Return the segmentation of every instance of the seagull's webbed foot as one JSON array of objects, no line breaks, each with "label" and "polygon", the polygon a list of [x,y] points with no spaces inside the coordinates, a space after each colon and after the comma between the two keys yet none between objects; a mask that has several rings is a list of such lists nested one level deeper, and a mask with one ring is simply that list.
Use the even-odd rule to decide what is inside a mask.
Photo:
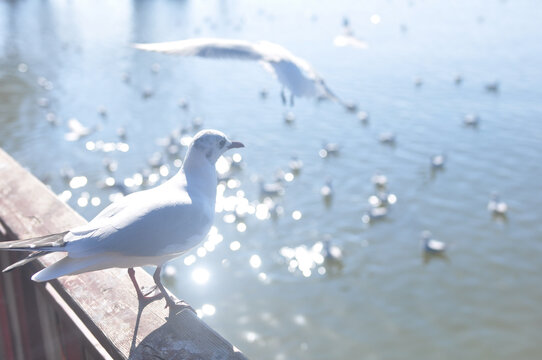
[{"label": "seagull's webbed foot", "polygon": [[168,299],[172,301],[166,301],[166,308],[169,308],[169,317],[175,316],[177,314],[184,310],[189,310],[196,314],[197,314],[195,310],[183,300],[174,301],[174,300],[170,298]]},{"label": "seagull's webbed foot", "polygon": [[142,287],[141,290],[142,294],[146,297],[150,297],[148,296],[155,292],[159,288],[155,285],[148,287]]},{"label": "seagull's webbed foot", "polygon": [[162,292],[151,296],[148,295],[156,291],[156,286],[151,288],[144,294],[139,286],[135,277],[135,272],[133,268],[129,268],[128,271],[129,276],[133,284],[137,294],[139,306],[143,308],[152,302],[156,300],[160,299],[164,296]]},{"label": "seagull's webbed foot", "polygon": [[156,270],[154,273],[153,278],[156,285],[163,295],[166,302],[166,308],[169,307],[169,313],[170,317],[174,316],[183,310],[188,309],[195,313],[197,312],[189,305],[183,300],[177,301],[170,296],[165,288],[161,282],[160,274],[161,270],[161,266],[157,266]]},{"label": "seagull's webbed foot", "polygon": [[[156,285],[146,289],[142,289],[142,292],[141,290],[143,296],[139,296],[139,293],[138,296],[138,300],[144,307],[154,301],[158,300],[164,297],[164,296],[161,292]],[[154,294],[155,295],[151,295],[149,294]]]},{"label": "seagull's webbed foot", "polygon": [[149,304],[153,302],[162,298],[163,298],[163,294],[160,293],[153,296],[147,297],[149,296],[138,297],[138,299],[140,306],[146,307]]}]

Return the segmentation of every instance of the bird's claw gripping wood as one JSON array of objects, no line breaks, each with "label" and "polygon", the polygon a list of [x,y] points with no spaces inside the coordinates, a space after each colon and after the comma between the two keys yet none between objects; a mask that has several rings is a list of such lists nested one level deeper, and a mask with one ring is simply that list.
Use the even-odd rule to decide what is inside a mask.
[{"label": "bird's claw gripping wood", "polygon": [[188,309],[196,313],[194,309],[183,300],[177,301],[169,295],[167,291],[162,284],[160,275],[161,271],[161,266],[158,266],[155,271],[153,278],[157,287],[160,290],[166,301],[165,308],[169,307],[170,315],[176,314],[185,309]]},{"label": "bird's claw gripping wood", "polygon": [[160,299],[165,296],[161,292],[157,294],[152,296],[147,296],[156,289],[152,289],[145,294],[144,294],[139,286],[135,277],[135,272],[133,268],[129,268],[128,271],[129,276],[133,284],[137,294],[139,303],[144,307],[154,301]]},{"label": "bird's claw gripping wood", "polygon": [[174,302],[172,306],[168,303],[167,302],[165,308],[169,308],[169,313],[171,318],[172,317],[178,314],[182,311],[185,310],[189,310],[193,312],[193,313],[197,315],[197,312],[189,305],[183,300],[182,300]]}]

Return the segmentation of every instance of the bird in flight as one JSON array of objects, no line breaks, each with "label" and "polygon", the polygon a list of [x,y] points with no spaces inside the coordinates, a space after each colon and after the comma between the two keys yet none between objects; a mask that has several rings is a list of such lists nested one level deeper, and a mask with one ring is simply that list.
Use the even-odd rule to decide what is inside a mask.
[{"label": "bird in flight", "polygon": [[[145,305],[164,296],[170,311],[179,306],[168,294],[161,282],[160,274],[163,263],[183,254],[200,243],[205,237],[212,226],[215,210],[217,179],[215,163],[220,156],[229,149],[244,147],[242,143],[229,140],[222,132],[215,130],[201,130],[192,140],[180,171],[166,182],[154,188],[133,193],[112,203],[87,224],[62,233],[48,235],[31,239],[0,242],[0,250],[27,251],[31,252],[26,258],[6,268],[4,272],[14,269],[50,252],[63,252],[67,254],[64,258],[34,274],[31,279],[40,283],[63,276],[110,268],[128,268],[128,272],[137,293],[140,304]],[[153,296],[143,295],[135,277],[134,266],[153,265],[157,267],[153,277],[160,294]]]},{"label": "bird in flight", "polygon": [[344,102],[332,92],[310,64],[305,60],[294,55],[285,48],[277,44],[265,41],[253,42],[243,40],[215,38],[196,38],[177,41],[141,44],[139,43],[132,45],[137,49],[181,56],[195,56],[204,58],[223,59],[231,59],[257,61],[268,71],[272,73],[283,86],[281,93],[282,102],[286,105],[288,101],[285,88],[289,90],[290,94],[289,103],[293,106],[295,97],[308,97],[327,98],[335,101],[349,110],[355,105]]}]

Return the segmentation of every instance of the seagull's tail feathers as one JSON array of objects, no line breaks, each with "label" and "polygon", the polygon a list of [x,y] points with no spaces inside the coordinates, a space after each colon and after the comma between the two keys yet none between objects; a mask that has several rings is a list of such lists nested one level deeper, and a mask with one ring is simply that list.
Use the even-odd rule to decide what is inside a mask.
[{"label": "seagull's tail feathers", "polygon": [[346,109],[347,111],[352,112],[357,110],[357,106],[356,104],[347,102],[338,97],[332,92],[328,89],[327,90],[327,97],[333,101],[334,101]]},{"label": "seagull's tail feathers", "polygon": [[336,102],[344,106],[345,102],[338,97],[327,85],[324,81],[323,79],[319,79],[318,84],[320,88],[320,90],[323,96],[327,97],[327,98]]},{"label": "seagull's tail feathers", "polygon": [[349,107],[349,104],[340,98],[322,81],[322,83],[325,95],[330,99],[333,101],[334,101],[344,107],[347,108]]},{"label": "seagull's tail feathers", "polygon": [[51,280],[66,275],[73,275],[104,268],[102,265],[103,261],[98,256],[83,258],[73,258],[66,256],[64,258],[34,274],[31,279],[37,282],[42,282]]},{"label": "seagull's tail feathers", "polygon": [[2,272],[8,272],[14,269],[22,266],[42,256],[47,254],[47,252],[43,251],[35,251],[37,252],[33,252],[26,257],[18,261],[2,270]]},{"label": "seagull's tail feathers", "polygon": [[44,251],[48,252],[61,251],[65,251],[61,248],[66,244],[64,238],[68,231],[60,233],[47,235],[39,237],[29,239],[0,242],[0,250],[21,251]]}]

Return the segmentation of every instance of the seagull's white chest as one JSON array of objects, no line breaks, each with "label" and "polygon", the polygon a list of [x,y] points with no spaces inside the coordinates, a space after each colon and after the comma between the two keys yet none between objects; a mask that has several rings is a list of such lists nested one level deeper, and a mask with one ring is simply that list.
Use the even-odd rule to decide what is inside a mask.
[{"label": "seagull's white chest", "polygon": [[214,217],[214,201],[194,201],[188,209],[186,208],[181,209],[171,221],[174,228],[170,232],[174,236],[169,241],[165,242],[163,247],[160,252],[164,254],[181,254],[186,252],[200,243],[208,233],[213,223]]},{"label": "seagull's white chest", "polygon": [[181,248],[181,252],[183,253],[196,246],[204,239],[210,230],[213,223],[214,217],[214,205],[213,207],[213,211],[206,211],[201,214],[200,221],[199,231],[196,231],[193,235],[186,239],[180,239]]}]

